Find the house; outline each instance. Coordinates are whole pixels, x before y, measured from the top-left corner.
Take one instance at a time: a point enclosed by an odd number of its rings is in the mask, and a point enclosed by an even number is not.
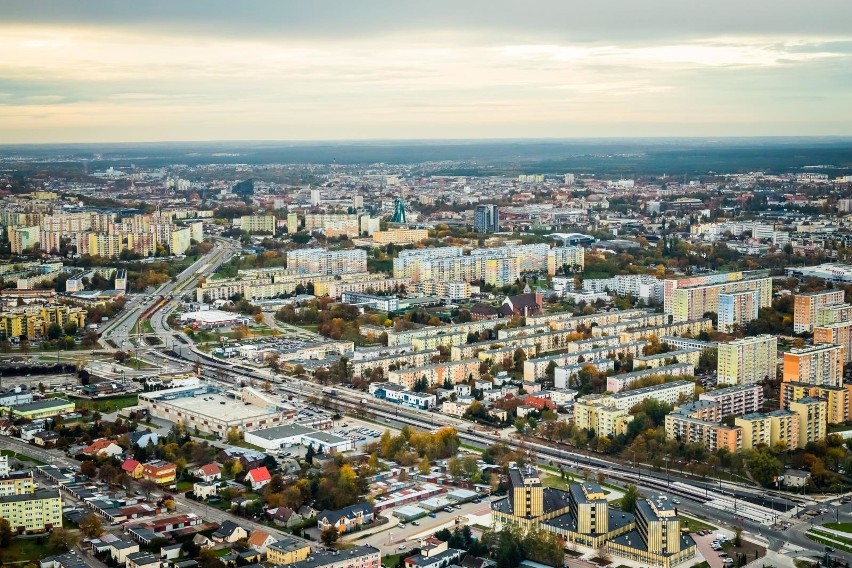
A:
[[[214,545],[213,541],[204,535],[202,534],[197,534],[192,538],[192,543],[197,546],[201,549],[212,548]]]
[[[254,529],[248,539],[248,546],[262,554],[266,553],[268,545],[276,542],[276,539],[267,532],[259,529]]]
[[[811,473],[807,471],[790,469],[785,471],[783,477],[783,482],[786,487],[797,488],[806,487],[811,477]]]
[[[203,481],[208,482],[221,479],[221,470],[217,463],[210,463],[196,468],[192,473]]]
[[[196,499],[207,499],[213,496],[218,496],[218,482],[197,482],[193,484],[193,493]]]
[[[507,296],[504,300],[500,308],[500,313],[505,317],[514,317],[521,316],[525,317],[539,313],[543,306],[543,293],[538,291],[534,293],[528,293],[511,296]]]
[[[158,443],[159,438],[157,433],[145,431],[137,431],[129,434],[130,440],[134,447],[144,448],[149,445],[156,446]]]
[[[128,555],[126,561],[127,568],[159,568],[160,564],[160,559],[153,554],[146,552],[136,552]]]
[[[126,459],[123,463],[121,467],[122,471],[132,478],[135,479],[141,479],[143,476],[143,465],[139,461],[132,459]]]
[[[143,464],[143,478],[154,482],[160,485],[165,485],[173,483],[176,477],[176,465],[159,459]]]
[[[53,448],[60,437],[59,433],[52,431],[45,430],[37,433],[33,437],[33,443],[38,446],[48,448]]]
[[[224,542],[233,543],[241,539],[247,538],[248,534],[246,530],[232,521],[226,519],[222,524],[212,535],[213,542]]]
[[[523,399],[524,405],[533,407],[534,409],[540,411],[546,409],[555,410],[557,406],[555,402],[547,398],[542,397],[540,396],[528,395]]]
[[[111,558],[118,564],[123,565],[126,563],[128,555],[139,552],[139,544],[134,542],[119,539],[110,543],[109,550]]]
[[[265,466],[263,466],[251,470],[247,473],[245,479],[249,483],[253,490],[258,490],[270,482],[271,476],[268,470]]]
[[[92,457],[115,457],[121,455],[124,449],[113,441],[105,438],[101,438],[93,441],[93,442],[81,450],[82,454]]]
[[[336,510],[323,510],[317,517],[317,526],[320,531],[330,527],[334,527],[341,533],[347,533],[360,529],[362,526],[373,522],[375,512],[373,506],[368,503],[360,503]]]
[[[278,526],[292,527],[302,522],[303,518],[300,514],[289,508],[283,506],[276,508],[270,509],[266,511],[267,518]]]

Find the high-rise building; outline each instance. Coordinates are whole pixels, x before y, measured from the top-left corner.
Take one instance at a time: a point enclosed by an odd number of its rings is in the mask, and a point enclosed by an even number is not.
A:
[[[14,532],[21,533],[38,533],[50,531],[55,527],[62,527],[62,501],[59,491],[54,489],[41,489],[31,493],[14,495],[0,496],[0,518],[6,519]]]
[[[718,302],[717,323],[718,330],[726,333],[730,332],[736,327],[742,327],[753,320],[758,319],[759,299],[757,291],[751,290],[739,292],[720,293]]]
[[[321,193],[319,189],[311,189],[310,196],[310,202],[312,206],[319,206],[321,203]]]
[[[290,235],[294,234],[299,231],[299,226],[298,217],[296,213],[288,213],[287,218],[287,231]]]
[[[843,290],[825,290],[798,294],[794,297],[794,314],[793,329],[794,333],[802,333],[811,332],[816,322],[818,309],[822,307],[834,305],[843,304],[845,300],[845,294]]]
[[[13,227],[9,228],[9,239],[11,246],[11,252],[14,254],[19,254],[26,250],[36,247],[40,244],[40,229],[38,225],[26,227]]]
[[[777,337],[769,335],[754,336],[719,344],[717,348],[717,369],[718,383],[724,385],[739,385],[756,383],[768,379],[774,379],[776,375],[777,363]]]
[[[287,252],[287,267],[297,273],[314,274],[332,274],[336,275],[357,272],[366,272],[367,268],[366,251],[359,249],[330,251],[325,249],[298,249]]]
[[[789,403],[789,410],[799,415],[799,430],[798,439],[799,447],[803,447],[812,442],[817,442],[822,440],[826,437],[827,427],[827,404],[825,400],[807,397]]]
[[[171,254],[176,255],[185,254],[191,246],[191,241],[192,233],[190,227],[185,227],[187,228],[178,229],[171,232],[169,239],[169,246]]]
[[[548,275],[553,276],[558,272],[563,270],[567,273],[580,272],[584,269],[584,251],[583,247],[567,246],[551,248],[548,252],[547,263]]]
[[[819,386],[842,386],[844,359],[844,348],[838,345],[830,344],[818,344],[801,348],[795,348],[784,354],[783,365],[783,381],[803,383]]]
[[[844,321],[821,326],[817,326],[813,328],[814,337],[813,338],[814,344],[825,343],[829,343],[839,345],[844,348],[844,363],[848,363],[852,362],[852,321]]]
[[[240,226],[241,230],[250,233],[274,234],[276,226],[276,218],[272,215],[251,215],[247,216],[242,216],[240,220]]]
[[[478,233],[494,233],[499,232],[499,209],[497,205],[489,204],[481,204],[476,206],[474,213],[474,231]]]

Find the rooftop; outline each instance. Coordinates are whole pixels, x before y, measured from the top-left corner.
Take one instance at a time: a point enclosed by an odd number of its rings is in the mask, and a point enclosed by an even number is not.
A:
[[[290,424],[279,426],[250,431],[251,434],[260,438],[271,441],[303,435],[316,432],[315,429],[302,426],[295,424]]]

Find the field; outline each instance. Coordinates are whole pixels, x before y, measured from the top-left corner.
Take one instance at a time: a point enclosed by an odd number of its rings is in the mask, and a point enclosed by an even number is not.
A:
[[[682,523],[682,528],[688,528],[690,532],[694,532],[704,530],[714,531],[718,528],[693,517],[686,516],[681,513],[680,516]]]
[[[41,461],[26,455],[15,452],[7,449],[2,449],[4,450],[0,450],[0,455],[12,457],[20,461],[25,462],[30,462],[36,465],[47,465]]]
[[[123,409],[129,407],[134,406],[138,404],[138,395],[133,394],[114,397],[91,400],[87,399],[75,399],[76,409],[87,409],[103,413],[107,413]]]
[[[826,528],[843,532],[852,533],[852,523],[846,522],[848,523],[827,523],[823,525]]]
[[[43,558],[45,554],[45,544],[44,537],[28,538],[19,538],[13,539],[9,547],[2,551],[3,565],[9,565],[18,562],[22,563],[31,562],[38,563],[39,559]]]

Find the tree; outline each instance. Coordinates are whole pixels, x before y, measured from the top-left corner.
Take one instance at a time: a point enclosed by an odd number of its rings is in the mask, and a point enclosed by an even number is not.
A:
[[[424,455],[419,464],[418,469],[420,474],[424,475],[428,475],[431,471],[431,465],[428,456]]]
[[[635,510],[637,502],[641,497],[641,496],[635,484],[628,484],[622,497],[621,502],[621,508],[624,512],[633,513]]]
[[[99,517],[94,513],[89,513],[80,520],[79,527],[82,533],[85,537],[90,539],[99,537],[103,532],[102,524]]]
[[[305,462],[312,465],[313,463],[313,459],[316,453],[312,442],[308,447],[306,453],[305,458]]]
[[[326,546],[330,547],[337,541],[339,537],[339,533],[337,529],[333,526],[327,528],[322,531],[320,536],[322,541]]]
[[[237,428],[232,426],[227,432],[227,440],[228,444],[232,445],[236,445],[240,440],[240,433]]]
[[[81,463],[80,470],[81,475],[85,475],[87,478],[92,479],[96,477],[98,470],[96,463],[92,461],[85,461]]]
[[[13,533],[10,524],[6,518],[0,518],[0,549],[5,549],[9,547],[12,541]]]
[[[76,545],[78,541],[78,535],[75,533],[60,527],[56,527],[52,531],[48,540],[48,545],[54,552],[64,552],[73,549]]]
[[[735,533],[733,542],[734,546],[740,547],[742,543],[742,538],[741,540],[743,528],[739,526],[735,526],[734,529],[734,533]]]

